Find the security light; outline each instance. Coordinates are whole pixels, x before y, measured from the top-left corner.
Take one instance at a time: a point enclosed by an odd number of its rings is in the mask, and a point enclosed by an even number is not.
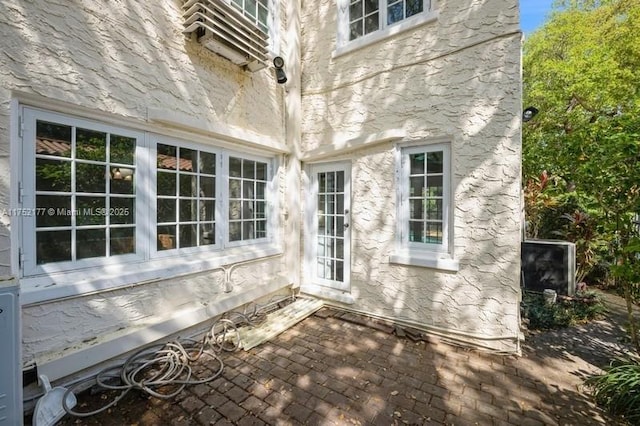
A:
[[[522,117],[524,122],[527,122],[531,120],[539,111],[537,108],[533,107],[528,107],[523,111],[523,115]]]
[[[273,59],[273,64],[275,68],[276,73],[277,81],[279,84],[283,84],[287,82],[287,77],[283,69],[284,65],[284,61],[282,57],[278,56]]]

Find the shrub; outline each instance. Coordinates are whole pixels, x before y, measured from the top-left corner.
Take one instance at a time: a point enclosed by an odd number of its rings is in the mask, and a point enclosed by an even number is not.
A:
[[[579,292],[573,297],[569,297],[559,296],[558,301],[553,304],[546,304],[542,294],[535,292],[525,292],[523,299],[523,316],[529,320],[529,329],[539,330],[543,330],[567,327],[573,325],[599,318],[607,312],[606,307],[599,296],[595,292]]]
[[[585,382],[586,385],[593,389],[593,395],[597,403],[613,414],[624,416],[626,420],[633,424],[640,424],[640,366],[637,361],[631,360],[619,360],[606,369],[604,374],[589,377]]]

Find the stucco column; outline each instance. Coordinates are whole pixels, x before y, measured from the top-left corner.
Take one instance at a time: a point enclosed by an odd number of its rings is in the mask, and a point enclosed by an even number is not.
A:
[[[301,68],[300,63],[301,59],[300,0],[286,2],[285,24],[284,40],[286,44],[283,53],[288,81],[284,86],[285,92],[285,122],[286,142],[290,152],[285,161],[285,208],[286,214],[284,234],[285,260],[286,275],[297,288],[301,282],[301,240],[302,236],[301,221],[301,154],[300,150],[301,144]]]

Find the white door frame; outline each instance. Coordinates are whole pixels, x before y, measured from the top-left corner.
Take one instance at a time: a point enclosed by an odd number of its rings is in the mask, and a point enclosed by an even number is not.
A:
[[[336,162],[312,164],[306,168],[308,178],[305,187],[305,213],[304,246],[305,250],[304,261],[305,277],[302,290],[309,293],[335,299],[346,293],[350,293],[351,229],[351,162]],[[338,206],[336,201],[336,210],[333,215],[326,213],[335,220],[333,228],[328,235],[330,239],[325,239],[331,246],[334,253],[339,251],[339,246],[333,247],[333,243],[337,240],[343,239],[342,266],[342,279],[327,279],[319,276],[318,262],[319,222],[318,218],[319,212],[318,200],[319,196],[319,185],[318,174],[327,172],[344,172],[343,192],[336,191],[336,197],[343,196],[343,205],[342,212],[337,211]],[[340,256],[336,254],[335,263],[327,267],[335,275]],[[350,298],[344,302],[353,303]]]

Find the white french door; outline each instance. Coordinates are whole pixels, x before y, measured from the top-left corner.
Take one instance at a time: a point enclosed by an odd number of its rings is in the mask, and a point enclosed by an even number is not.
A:
[[[310,166],[309,186],[307,195],[308,207],[306,217],[306,223],[305,260],[307,280],[310,284],[344,292],[350,292],[350,163],[325,163]]]

